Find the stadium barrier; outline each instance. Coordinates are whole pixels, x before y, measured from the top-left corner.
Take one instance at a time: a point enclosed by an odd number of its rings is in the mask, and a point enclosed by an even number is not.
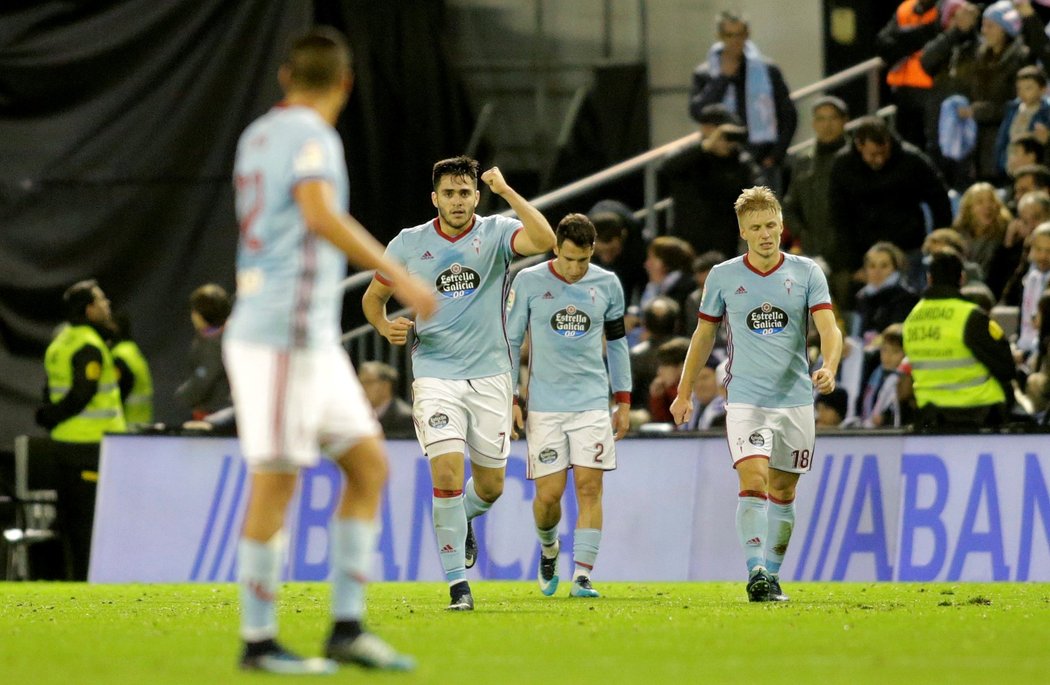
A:
[[[810,473],[801,478],[797,500],[797,524],[781,577],[794,580],[897,581],[1050,581],[1050,446],[1042,435],[923,436],[866,434],[862,436],[821,436]],[[247,493],[245,468],[234,439],[108,435],[103,442],[89,579],[94,582],[144,582],[229,581],[235,578],[236,544]],[[734,528],[737,486],[724,438],[625,439],[617,447],[618,470],[605,475],[604,533],[595,576],[602,580],[740,580],[745,572]],[[382,510],[383,529],[372,577],[389,581],[442,580],[431,524],[431,489],[428,466],[413,441],[390,441],[391,474]],[[525,479],[525,444],[513,444],[503,498],[474,525],[482,551],[469,577],[516,580],[534,579],[538,556],[531,514],[532,483]],[[305,473],[288,525],[290,545],[285,577],[294,580],[323,580],[328,573],[326,524],[336,504],[341,475],[333,463],[325,460]],[[569,572],[576,502],[567,491],[561,528],[562,571]]]

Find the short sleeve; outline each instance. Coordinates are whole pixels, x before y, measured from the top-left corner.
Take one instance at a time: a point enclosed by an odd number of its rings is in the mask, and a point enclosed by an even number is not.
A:
[[[385,250],[385,257],[394,262],[403,266],[405,265],[404,252],[403,246],[404,242],[402,238],[403,233],[400,233],[392,239]],[[377,270],[374,277],[381,283],[389,287],[392,286],[393,281],[388,275],[384,274]]]
[[[323,138],[316,135],[309,135],[298,145],[294,152],[292,165],[293,181],[297,183],[307,180],[316,179],[330,179],[333,175],[332,170],[334,162]]]
[[[515,278],[509,291],[506,303],[507,325],[507,336],[512,345],[520,348],[528,323],[528,312],[527,273],[519,272]]]
[[[816,263],[811,263],[809,270],[809,281],[807,289],[808,297],[807,307],[811,313],[821,309],[832,309],[832,304],[827,280],[823,272]]]
[[[495,217],[497,227],[501,232],[501,251],[506,258],[512,259],[519,255],[514,249],[513,245],[516,234],[524,229],[523,225],[519,219],[515,218],[505,217],[500,215]]]
[[[605,321],[614,321],[623,318],[625,311],[625,300],[623,290],[619,280],[615,275],[610,274],[610,276],[607,280],[607,287],[609,302],[606,312]]]
[[[721,273],[722,269],[717,266],[711,270],[705,283],[698,312],[698,318],[715,323],[722,321],[725,311],[725,301]]]

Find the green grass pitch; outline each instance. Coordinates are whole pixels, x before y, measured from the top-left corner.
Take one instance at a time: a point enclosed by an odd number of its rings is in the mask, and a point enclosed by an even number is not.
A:
[[[446,613],[447,589],[440,583],[378,583],[371,585],[368,626],[401,649],[416,656],[420,665],[413,674],[371,673],[347,666],[331,678],[280,677],[237,672],[237,598],[235,585],[93,585],[57,583],[0,583],[0,682],[26,685],[120,683],[148,685],[320,681],[334,682],[543,684],[698,683],[949,683],[1034,683],[1050,681],[1050,584],[925,584],[783,583],[793,600],[787,605],[748,604],[742,583],[595,583],[604,596],[598,600],[571,599],[564,583],[555,598],[542,597],[534,583],[474,582],[475,613]],[[327,585],[290,582],[282,588],[279,613],[282,641],[305,655],[318,655],[327,624]]]

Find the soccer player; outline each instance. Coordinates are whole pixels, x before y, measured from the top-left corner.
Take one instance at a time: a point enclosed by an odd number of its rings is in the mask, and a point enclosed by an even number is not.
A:
[[[574,597],[599,597],[590,579],[599,549],[602,530],[602,473],[616,468],[614,440],[622,438],[629,426],[631,371],[624,322],[624,294],[616,274],[590,264],[597,230],[583,214],[569,214],[558,223],[554,259],[519,272],[508,299],[508,333],[513,361],[519,360],[521,346],[528,330],[530,363],[527,398],[527,425],[517,400],[514,411],[516,426],[526,429],[528,444],[528,477],[535,480],[536,490],[533,512],[541,549],[538,579],[542,594],[550,596],[557,591],[561,498],[567,485],[567,472],[571,467],[579,511],[573,541],[574,572],[569,594]],[[610,421],[610,384],[617,404]],[[607,340],[609,372],[602,355]],[[512,377],[517,378],[517,362]]]
[[[433,490],[433,519],[441,563],[450,587],[450,610],[472,610],[475,605],[465,573],[476,561],[477,547],[469,521],[487,511],[502,493],[511,431],[511,362],[505,331],[504,297],[508,283],[508,268],[514,256],[541,254],[554,247],[554,233],[544,217],[507,184],[498,168],[489,169],[480,178],[509,204],[521,220],[497,216],[476,216],[478,162],[465,156],[439,161],[433,166],[431,199],[439,214],[434,220],[403,230],[389,244],[385,255],[431,285],[439,303],[434,317],[418,326],[412,354],[414,420],[419,444],[429,459]],[[390,321],[385,308],[392,291],[389,273],[379,268],[363,298],[363,310],[369,322],[392,344],[404,345],[413,322],[402,316]],[[464,456],[469,445],[472,477],[464,484]]]
[[[240,235],[237,258],[237,300],[224,337],[223,352],[232,387],[241,448],[250,470],[250,492],[238,551],[243,669],[285,674],[331,673],[339,662],[354,662],[373,668],[407,670],[413,661],[363,629],[364,591],[378,532],[377,515],[387,470],[382,434],[340,342],[340,281],[345,274],[346,258],[360,268],[382,268],[396,288],[398,297],[425,318],[436,307],[429,289],[382,256],[382,246],[347,212],[348,184],[342,145],[333,126],[348,97],[352,80],[349,51],[341,34],[318,28],[296,40],[278,74],[286,100],[250,125],[239,140],[235,165],[235,186]],[[332,625],[326,647],[327,658],[302,659],[278,645],[275,602],[282,566],[286,509],[295,491],[299,469],[317,464],[323,446],[342,470],[346,481],[331,527]]]
[[[794,527],[794,501],[798,477],[811,468],[814,452],[815,420],[813,406],[813,388],[825,395],[833,390],[843,342],[833,316],[827,282],[820,268],[808,258],[780,252],[783,225],[781,207],[775,195],[766,187],[744,189],[735,204],[740,236],[747,244],[747,253],[717,265],[707,279],[678,392],[670,411],[679,425],[692,415],[691,390],[698,372],[710,354],[718,327],[724,321],[728,331],[729,359],[725,384],[728,394],[726,427],[730,450],[739,481],[736,530],[746,558],[749,575],[747,593],[750,601],[785,601],[778,575]],[[819,335],[822,365],[810,375],[806,351],[807,320],[811,314]]]

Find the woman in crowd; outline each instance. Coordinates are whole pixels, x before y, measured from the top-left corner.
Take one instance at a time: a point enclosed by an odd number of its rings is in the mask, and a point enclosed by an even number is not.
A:
[[[981,268],[982,274],[988,274],[997,250],[1002,244],[1009,225],[1013,217],[991,184],[984,182],[979,182],[970,186],[962,195],[958,213],[952,226],[969,240],[969,258]]]

